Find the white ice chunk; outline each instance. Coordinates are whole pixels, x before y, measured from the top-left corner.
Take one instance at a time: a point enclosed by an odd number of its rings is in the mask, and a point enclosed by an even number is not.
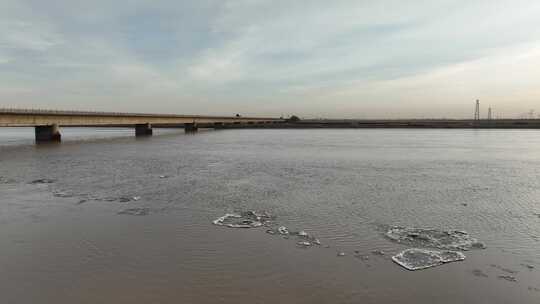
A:
[[[213,221],[214,225],[224,226],[232,228],[254,228],[263,226],[263,221],[266,220],[267,216],[262,216],[250,211],[246,211],[248,212],[243,212],[239,214],[231,213],[225,215]]]
[[[438,251],[434,250],[418,249],[414,248],[412,249],[407,249],[392,257],[393,261],[403,267],[411,271],[424,269],[441,265],[447,263],[459,261],[463,261],[466,257],[462,252],[456,251]]]
[[[467,232],[458,230],[440,230],[428,228],[415,228],[393,227],[385,234],[389,239],[404,244],[416,247],[422,247],[455,250],[482,249],[486,247],[474,238],[470,236]]]
[[[280,226],[278,229],[278,232],[283,235],[288,235],[289,233],[288,228],[284,226]]]

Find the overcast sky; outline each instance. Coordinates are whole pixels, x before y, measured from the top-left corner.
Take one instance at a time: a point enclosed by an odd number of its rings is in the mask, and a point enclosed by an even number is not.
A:
[[[100,0],[85,1],[65,0],[0,0],[0,107],[45,108],[192,114],[288,115],[293,113],[305,117],[472,117],[475,99],[480,98],[484,114],[491,104],[495,115],[516,116],[535,108],[540,112],[540,1],[536,0],[410,0],[345,0],[321,1],[207,0],[122,1]]]

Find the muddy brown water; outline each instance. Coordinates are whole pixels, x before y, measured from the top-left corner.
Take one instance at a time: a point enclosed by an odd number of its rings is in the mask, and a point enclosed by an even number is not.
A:
[[[157,137],[134,139],[131,130],[65,130],[62,144],[33,146],[31,129],[1,129],[0,138],[0,303],[425,303],[540,303],[540,215],[540,132],[524,130],[243,130],[205,131],[190,136],[178,131],[157,131]],[[407,271],[391,261],[391,256],[408,247],[388,240],[383,234],[390,225],[464,230],[487,245],[486,249],[465,252],[467,260],[420,271]],[[265,228],[235,229],[212,225],[212,221],[226,213],[245,210],[265,211],[275,216],[276,223],[297,231],[303,230],[317,237],[323,245],[300,249],[293,240],[265,233]],[[39,179],[52,179],[52,183],[30,183]],[[500,278],[511,276],[515,281]]]

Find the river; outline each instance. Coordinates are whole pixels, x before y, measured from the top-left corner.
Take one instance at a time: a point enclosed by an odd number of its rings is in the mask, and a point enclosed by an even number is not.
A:
[[[188,134],[175,130],[158,130],[153,137],[135,138],[131,129],[64,129],[62,144],[34,145],[32,129],[0,129],[0,302],[6,303],[417,303],[540,303],[540,132],[533,130],[456,130],[414,129],[220,130]],[[407,271],[390,258],[408,246],[389,240],[384,234],[389,227],[396,226],[464,230],[486,245],[486,249],[465,251],[466,260],[419,271]],[[316,236],[322,244],[303,248],[292,239],[264,232],[268,228],[235,229],[211,224],[223,214],[250,210],[269,213],[276,224]]]

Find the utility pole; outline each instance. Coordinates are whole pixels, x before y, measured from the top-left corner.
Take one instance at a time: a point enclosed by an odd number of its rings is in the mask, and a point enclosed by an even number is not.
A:
[[[476,100],[476,105],[475,109],[474,120],[476,121],[480,120],[480,104],[479,100]]]

